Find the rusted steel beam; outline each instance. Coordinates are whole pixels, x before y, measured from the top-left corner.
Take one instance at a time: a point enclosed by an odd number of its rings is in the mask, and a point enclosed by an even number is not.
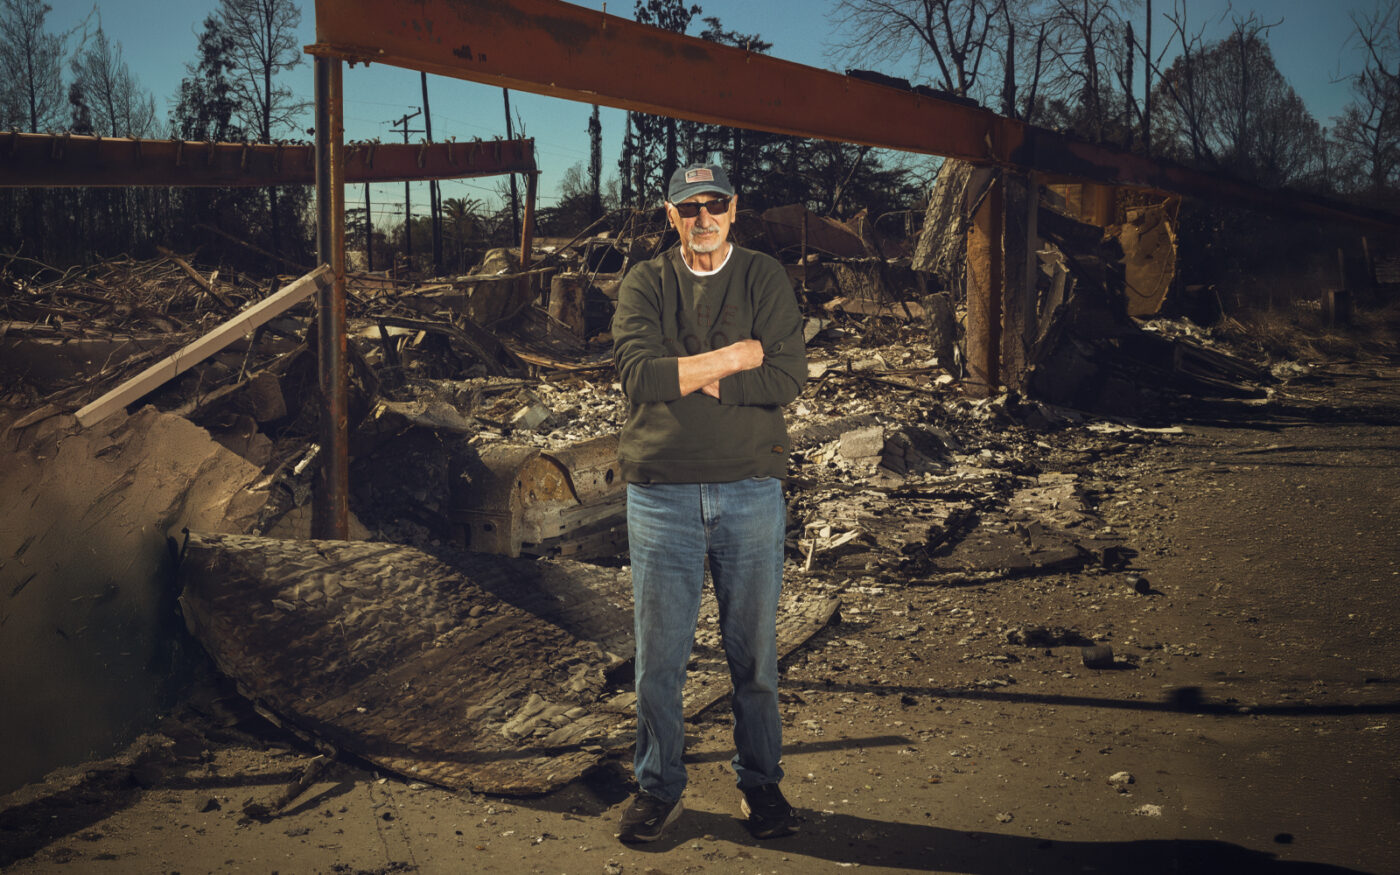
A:
[[[959,158],[978,163],[1039,170],[1054,178],[1149,188],[1260,208],[1317,214],[1395,229],[1400,228],[1400,216],[1291,192],[1269,190],[1036,128],[922,89],[909,91],[674,33],[557,0],[316,0],[317,42],[306,51],[354,62],[377,62],[568,99],[710,123]]]
[[[66,135],[11,133],[0,134],[0,187],[108,187],[131,186],[217,187],[315,184],[315,150],[312,144],[214,143],[173,140],[140,140]],[[353,143],[345,147],[345,176],[348,183],[408,181],[473,177],[535,171],[533,140],[527,139],[420,144]]]
[[[334,59],[316,58],[314,71],[317,133],[315,175],[318,218],[318,258],[330,267],[333,279],[318,295],[317,332],[318,370],[322,399],[320,425],[321,457],[313,497],[312,535],[319,539],[345,540],[348,536],[348,348],[346,329],[346,292],[344,222],[345,159],[343,140],[342,62]]]
[[[574,100],[692,120],[978,160],[989,159],[987,136],[999,118],[988,110],[921,95],[640,24],[621,17],[553,0],[316,0],[316,43],[306,51],[352,61],[382,63]]]

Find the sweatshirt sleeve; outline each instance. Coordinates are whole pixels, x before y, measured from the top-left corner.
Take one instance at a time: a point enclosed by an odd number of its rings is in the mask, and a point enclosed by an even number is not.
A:
[[[752,336],[763,344],[764,361],[758,368],[734,374],[720,380],[720,404],[782,406],[795,399],[806,382],[808,373],[801,313],[785,270],[772,258],[757,256],[750,267],[754,310]]]
[[[614,364],[624,393],[632,404],[673,401],[680,398],[677,357],[666,345],[662,329],[661,282],[658,266],[652,262],[644,262],[633,267],[625,277],[619,289],[617,305],[612,322]]]

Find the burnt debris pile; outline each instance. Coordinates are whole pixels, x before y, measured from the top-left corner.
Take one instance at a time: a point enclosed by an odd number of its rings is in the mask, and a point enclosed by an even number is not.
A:
[[[470,274],[426,280],[353,272],[348,279],[350,502],[354,548],[309,543],[320,417],[314,297],[326,271],[257,279],[174,254],[63,271],[15,259],[0,273],[0,371],[4,371],[3,422],[17,494],[52,488],[43,471],[82,456],[93,488],[68,503],[79,517],[158,483],[181,483],[151,521],[124,518],[111,543],[171,534],[185,547],[183,616],[219,666],[268,712],[336,747],[444,785],[529,793],[555,787],[614,753],[628,712],[624,494],[615,454],[625,404],[612,371],[609,320],[626,269],[675,242],[657,211],[611,217],[571,239],[539,239],[523,266],[518,251],[492,250]],[[980,251],[968,246],[982,182],[974,169],[948,161],[920,225],[890,236],[864,213],[843,222],[794,205],[738,215],[734,241],[781,260],[804,312],[810,381],[787,413],[793,445],[783,641],[789,654],[836,616],[838,606],[893,587],[957,587],[1067,573],[1115,573],[1132,567],[1136,536],[1103,519],[1143,445],[1175,439],[1171,418],[1183,399],[1266,406],[1309,368],[1259,346],[1229,346],[1226,332],[1161,315],[1178,286],[1173,203],[1123,202],[1108,227],[1086,223],[1072,186],[1005,194],[1006,210],[1035,225],[1016,286],[1020,309],[1000,380],[989,385],[970,370],[975,322],[967,315]],[[399,629],[437,686],[418,688],[390,635],[360,634],[332,689],[278,643],[341,636],[368,618]],[[724,671],[713,623],[701,622],[689,708],[696,714],[719,696]],[[472,708],[473,732],[441,739],[392,690],[422,689],[422,716]],[[490,684],[473,674],[472,660],[442,658],[490,640],[502,668]],[[57,544],[72,526],[57,518],[10,546],[17,575],[29,545]],[[327,695],[364,699],[348,718],[317,709]],[[69,590],[112,586],[97,567],[64,591],[65,604],[83,604]],[[3,582],[24,601],[47,585],[32,576]],[[520,666],[548,653],[559,679]],[[146,556],[151,575],[171,572],[158,547]],[[1055,640],[1092,642],[1092,630],[1067,629]]]

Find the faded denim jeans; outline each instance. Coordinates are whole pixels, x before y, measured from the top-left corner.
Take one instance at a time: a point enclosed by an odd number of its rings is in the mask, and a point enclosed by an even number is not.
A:
[[[627,511],[633,585],[636,646],[635,675],[638,720],[634,766],[639,788],[668,802],[679,798],[686,785],[682,696],[700,605],[707,556],[718,603],[723,644],[733,686],[735,770],[741,790],[781,780],[781,733],[777,684],[776,612],[782,577],[785,504],[779,479],[764,477],[725,483],[683,484],[628,484]]]

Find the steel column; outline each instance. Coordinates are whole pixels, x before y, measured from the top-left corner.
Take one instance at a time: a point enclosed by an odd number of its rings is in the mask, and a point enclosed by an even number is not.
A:
[[[1038,268],[1036,253],[1036,217],[1038,210],[1038,192],[1032,174],[1023,174],[1008,170],[1000,174],[1006,195],[1003,202],[1004,222],[1003,245],[1004,271],[1003,294],[1001,300],[1000,360],[998,370],[1002,381],[1007,387],[1019,390],[1030,358],[1031,339],[1029,326],[1034,324],[1036,275]]]
[[[526,196],[521,233],[521,245],[520,258],[522,270],[526,270],[530,267],[532,253],[535,216],[535,211],[538,173],[532,172],[526,174]]]
[[[968,230],[966,272],[967,315],[966,320],[966,343],[969,390],[983,396],[995,393],[1001,384],[1000,360],[1002,303],[1005,282],[1004,253],[1005,216],[1004,211],[1004,183],[1001,172],[996,172],[977,207]]]
[[[518,291],[520,300],[527,300],[531,298],[532,278],[527,272],[531,264],[535,218],[534,219],[537,187],[537,173],[526,173],[526,195],[521,232],[520,263],[522,274]]]
[[[322,395],[320,466],[313,497],[313,538],[342,540],[348,537],[348,396],[344,214],[344,187],[342,63],[336,59],[318,57],[315,61],[317,233],[319,261],[332,267],[333,281],[319,291],[317,329],[319,378]]]

